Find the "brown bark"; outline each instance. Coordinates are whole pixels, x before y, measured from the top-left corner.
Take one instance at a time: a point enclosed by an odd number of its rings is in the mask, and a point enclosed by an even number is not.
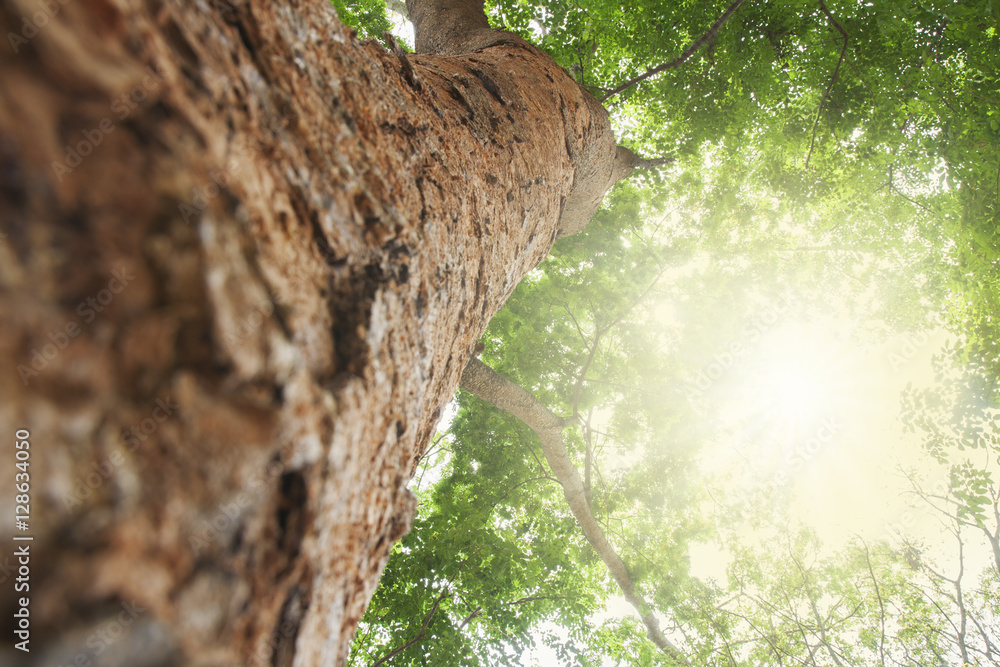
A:
[[[547,254],[556,235],[579,230],[622,170],[604,110],[543,53],[505,35],[476,31],[475,53],[400,56],[352,38],[325,1],[205,3],[92,0],[51,4],[55,13],[35,26],[39,5],[23,0],[0,8],[4,39],[0,54],[0,433],[10,441],[18,428],[30,430],[31,529],[17,534],[31,536],[31,654],[0,655],[6,664],[67,664],[81,655],[96,659],[91,639],[114,625],[127,604],[133,615],[108,653],[131,665],[340,665],[393,542],[409,529],[414,503],[405,485],[484,327],[523,276]],[[5,535],[14,533],[13,448],[5,448],[9,463],[0,483],[0,521]],[[9,582],[0,589],[5,636],[11,637],[18,598]],[[11,557],[16,542],[0,542],[0,561]]]
[[[683,654],[663,633],[651,608],[637,589],[624,563],[606,537],[591,510],[585,486],[576,467],[569,457],[562,440],[562,434],[567,422],[553,413],[525,389],[511,382],[477,359],[472,358],[462,373],[460,386],[481,399],[520,419],[536,433],[549,466],[563,487],[565,498],[585,537],[602,559],[626,600],[636,609],[647,629],[647,635],[654,644],[679,664],[690,664]]]
[[[458,54],[467,53],[481,47],[484,43],[497,42],[497,38],[509,40],[513,43],[524,43],[520,38],[490,28],[483,10],[483,0],[409,0],[406,4],[409,17],[414,26],[416,51],[421,53]]]

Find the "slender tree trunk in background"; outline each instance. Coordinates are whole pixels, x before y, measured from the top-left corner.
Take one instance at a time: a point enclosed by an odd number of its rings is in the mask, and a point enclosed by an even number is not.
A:
[[[623,561],[608,540],[592,512],[586,488],[564,445],[562,435],[567,424],[526,390],[508,380],[479,360],[472,358],[462,373],[460,386],[470,393],[521,420],[538,436],[543,453],[550,467],[563,488],[565,498],[583,534],[605,564],[624,597],[638,612],[647,630],[647,636],[662,651],[678,664],[690,664],[681,651],[665,636],[653,611],[637,588]]]
[[[4,664],[70,664],[81,655],[99,665],[340,665],[393,544],[410,526],[415,502],[405,486],[481,332],[522,276],[546,256],[556,235],[580,229],[615,179],[626,173],[602,108],[545,55],[512,36],[488,30],[476,3],[411,3],[425,49],[461,55],[397,55],[352,37],[324,1],[207,3],[89,0],[76,3],[7,2],[0,12],[0,221],[0,434],[11,444],[18,429],[30,430],[30,515],[27,531],[15,527],[14,448],[7,444],[0,491],[3,636],[12,638],[20,595],[30,595],[30,654],[3,648]],[[15,593],[8,565],[20,545],[30,544],[30,593]],[[9,535],[32,536],[33,542],[11,542]]]

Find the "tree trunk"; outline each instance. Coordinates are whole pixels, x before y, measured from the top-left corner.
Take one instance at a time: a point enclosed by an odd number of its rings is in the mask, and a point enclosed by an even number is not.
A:
[[[608,540],[592,512],[586,487],[564,446],[562,435],[566,422],[551,411],[526,390],[508,380],[478,359],[471,359],[462,374],[460,386],[474,395],[524,422],[538,437],[545,458],[563,489],[567,503],[585,537],[603,561],[625,599],[635,608],[646,627],[649,639],[677,664],[690,664],[682,652],[665,636],[653,611],[636,586],[625,564]]]
[[[394,542],[409,529],[415,503],[406,486],[481,332],[524,274],[545,257],[557,235],[580,230],[609,186],[631,168],[618,159],[605,111],[546,55],[515,37],[487,29],[476,2],[411,2],[420,46],[452,54],[405,55],[354,39],[324,1],[226,2],[22,1],[5,3],[0,13],[6,37],[0,61],[0,434],[28,444],[30,509],[26,530],[15,524],[15,448],[5,446],[7,471],[0,478],[0,519],[5,533],[34,540],[1,542],[2,578],[14,578],[18,552],[30,552],[30,590],[4,583],[0,596],[6,637],[14,637],[23,596],[30,598],[29,653],[5,648],[4,663],[167,665],[342,665],[353,633]]]

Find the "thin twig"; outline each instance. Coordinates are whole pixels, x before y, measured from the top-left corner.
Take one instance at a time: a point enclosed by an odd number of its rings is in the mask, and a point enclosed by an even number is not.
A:
[[[866,542],[859,537],[864,548],[867,567],[873,583],[875,592],[879,603],[881,631],[879,643],[879,648],[880,662],[883,667],[885,666],[885,653],[884,649],[885,635],[885,607],[878,584],[877,580],[872,567],[869,549]]]
[[[838,77],[841,66],[845,58],[849,38],[847,33],[841,25],[835,19],[826,6],[823,0],[819,0],[819,6],[835,29],[842,35],[844,40],[836,67],[818,108],[815,120],[813,126],[809,152],[804,165],[807,170],[814,148],[818,124],[822,110],[827,100]]]
[[[422,640],[425,635],[426,630],[432,618],[436,612],[441,602],[446,598],[452,595],[446,587],[435,601],[430,611],[425,618],[417,636],[391,652],[382,658],[373,663],[371,667],[376,667],[390,660],[397,655],[411,646]]]
[[[666,268],[661,268],[655,278],[631,305],[605,326],[597,329],[596,316],[594,323],[595,327],[594,338],[588,357],[579,374],[575,383],[572,410],[573,420],[577,423],[581,422],[579,414],[579,402],[582,386],[586,378],[586,374],[593,361],[603,336],[619,323],[636,307],[642,302],[659,281],[665,272]]]
[[[1000,162],[998,162],[998,166],[997,177],[995,187],[996,195],[998,210],[998,215],[1000,215]]]
[[[609,93],[600,99],[602,103],[630,87],[666,70],[678,67],[682,64],[704,45],[709,42],[745,0],[735,0],[721,17],[713,24],[709,30],[691,44],[678,58],[665,64],[649,69],[643,74],[629,80],[612,89]]]
[[[990,103],[996,105],[1000,106],[1000,101],[995,100],[978,94],[974,92],[969,90],[964,90],[969,94],[979,99]]]
[[[893,169],[893,165],[889,164],[889,180],[887,184],[890,194],[894,193],[901,197],[905,200],[929,213],[934,213],[931,209],[903,193],[901,190],[894,185]],[[880,188],[874,192],[877,192],[883,188]]]

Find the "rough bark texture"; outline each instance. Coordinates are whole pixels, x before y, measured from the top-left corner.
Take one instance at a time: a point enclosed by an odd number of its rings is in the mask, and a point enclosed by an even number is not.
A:
[[[13,447],[0,482],[0,522],[4,534],[31,535],[31,654],[1,653],[4,664],[67,664],[83,656],[98,665],[340,665],[394,541],[409,529],[414,505],[406,484],[482,330],[523,275],[547,254],[556,235],[580,229],[621,170],[604,110],[544,54],[518,40],[489,31],[464,55],[397,55],[351,37],[324,0],[273,3],[98,0],[50,4],[55,14],[39,21],[41,5],[21,0],[0,8],[0,179],[0,434],[11,443],[17,429],[30,429],[31,529],[14,531]],[[7,580],[0,595],[5,637],[11,637],[18,595]],[[0,541],[0,561],[11,558],[16,542]]]
[[[585,487],[577,469],[569,457],[562,440],[562,433],[566,423],[523,388],[511,382],[477,359],[472,358],[462,373],[460,386],[481,399],[518,418],[533,430],[538,437],[547,462],[563,488],[565,498],[585,537],[602,559],[626,600],[636,609],[645,624],[650,640],[679,664],[690,664],[679,650],[662,632],[659,622],[635,585],[624,563],[606,537],[591,511]]]

